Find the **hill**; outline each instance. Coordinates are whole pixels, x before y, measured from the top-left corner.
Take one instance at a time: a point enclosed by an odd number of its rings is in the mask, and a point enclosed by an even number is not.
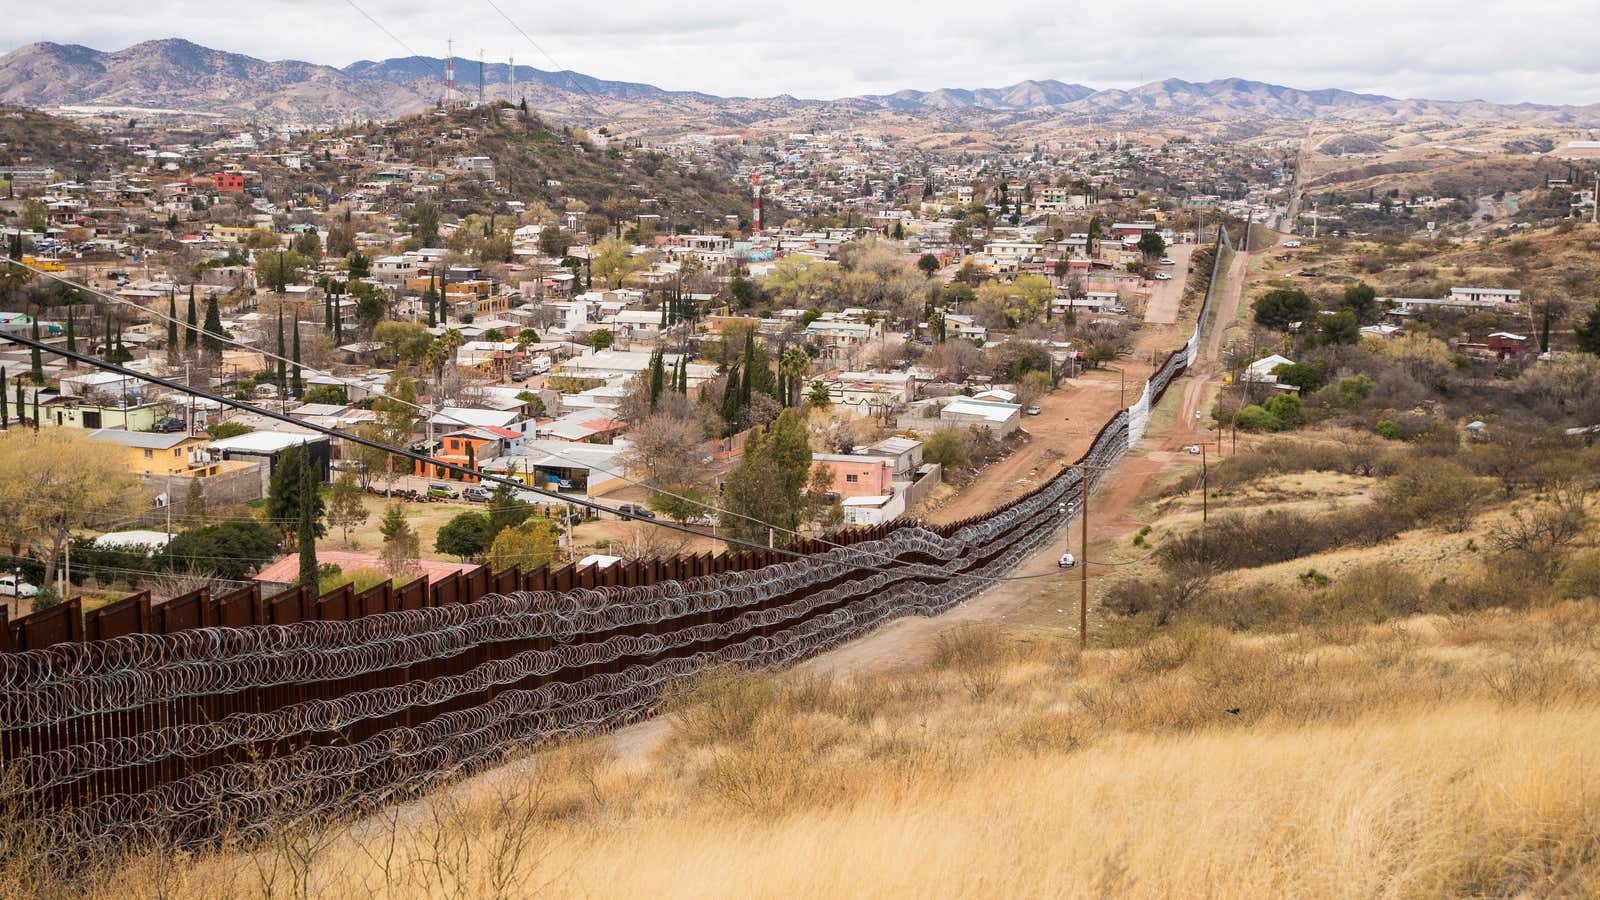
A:
[[[716,230],[724,228],[724,215],[750,216],[750,191],[713,162],[691,165],[652,152],[603,149],[580,132],[565,131],[533,113],[521,113],[508,105],[477,108],[455,107],[448,115],[429,113],[354,129],[369,141],[386,143],[412,162],[447,167],[452,159],[463,156],[489,156],[494,162],[500,189],[519,200],[538,202],[555,209],[566,199],[582,200],[594,213],[604,212],[614,219],[629,220],[634,213],[655,213],[677,225],[699,225]],[[450,186],[449,197],[460,202],[489,198],[491,189],[484,181],[464,176]],[[654,201],[634,208],[631,198]]]
[[[937,122],[942,127],[1016,124],[1018,117],[1039,123],[1121,120],[1134,123],[1187,121],[1355,119],[1381,121],[1525,122],[1568,128],[1600,123],[1600,106],[1577,107],[1393,98],[1334,89],[1306,90],[1237,78],[1192,82],[1172,78],[1129,89],[1099,90],[1049,79],[1029,80],[999,88],[912,90],[831,100],[725,97],[695,91],[670,91],[649,84],[607,80],[576,72],[516,66],[517,91],[538,109],[582,122],[652,121],[672,127],[738,127],[761,123],[780,125],[798,116],[927,114],[954,116]],[[149,41],[117,52],[53,43],[28,44],[0,57],[0,101],[34,106],[103,105],[167,108],[325,122],[406,115],[433,104],[443,93],[445,60],[421,56],[356,62],[341,68],[291,60],[271,61],[206,48],[183,39]],[[463,99],[475,98],[480,79],[488,99],[509,97],[512,74],[510,65],[455,58],[458,89]]]
[[[0,166],[47,167],[74,175],[102,172],[106,164],[124,151],[75,123],[25,107],[0,104]]]

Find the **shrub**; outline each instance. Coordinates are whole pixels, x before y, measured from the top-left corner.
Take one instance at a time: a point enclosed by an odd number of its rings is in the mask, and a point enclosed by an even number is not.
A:
[[[1483,493],[1481,482],[1459,464],[1448,460],[1412,461],[1402,466],[1398,472],[1384,481],[1379,494],[1379,504],[1385,510],[1410,521],[1438,526],[1453,532],[1463,531],[1470,524],[1477,504]]]
[[[1401,428],[1398,422],[1388,419],[1378,421],[1374,429],[1375,433],[1384,438],[1390,440],[1399,440],[1402,435]]]
[[[1279,394],[1268,399],[1264,405],[1264,410],[1279,422],[1279,430],[1288,430],[1305,425],[1306,417],[1299,397],[1291,394]]]
[[[1242,408],[1235,414],[1234,425],[1240,429],[1249,432],[1268,432],[1280,430],[1282,426],[1280,421],[1261,405],[1251,404]]]
[[[1556,584],[1556,591],[1559,596],[1570,599],[1600,598],[1600,550],[1590,550],[1576,555],[1568,561]]]

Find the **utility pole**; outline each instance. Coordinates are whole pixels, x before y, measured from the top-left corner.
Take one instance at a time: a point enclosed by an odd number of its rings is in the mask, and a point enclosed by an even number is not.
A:
[[[1081,477],[1081,492],[1080,511],[1081,529],[1080,548],[1081,556],[1079,560],[1080,578],[1080,651],[1087,649],[1087,610],[1088,588],[1087,576],[1089,535],[1088,531],[1089,471],[1087,467],[1080,467]]]

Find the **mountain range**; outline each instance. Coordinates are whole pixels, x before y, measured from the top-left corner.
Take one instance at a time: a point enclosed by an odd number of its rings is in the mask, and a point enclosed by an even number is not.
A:
[[[1583,107],[1401,99],[1339,90],[1303,90],[1232,77],[1199,83],[1173,78],[1128,89],[1099,89],[1053,80],[1030,80],[999,88],[918,90],[827,100],[721,97],[707,93],[667,90],[648,84],[605,80],[581,73],[516,66],[517,92],[537,109],[580,121],[647,121],[653,116],[720,127],[737,127],[796,116],[863,113],[936,117],[969,124],[998,116],[1062,119],[1197,120],[1362,118],[1395,121],[1436,118],[1464,121],[1517,121],[1570,127],[1600,122],[1600,105]],[[389,118],[417,111],[437,101],[443,92],[445,61],[427,56],[362,61],[341,68],[293,60],[270,61],[204,47],[183,39],[152,40],[116,52],[45,42],[28,44],[0,57],[0,102],[32,106],[124,106],[309,122]],[[476,98],[481,80],[486,97],[509,96],[510,66],[456,58],[457,92],[463,100]]]

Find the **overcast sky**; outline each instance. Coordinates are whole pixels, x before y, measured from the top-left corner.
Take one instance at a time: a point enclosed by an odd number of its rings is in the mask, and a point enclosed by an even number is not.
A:
[[[782,4],[753,0],[612,0],[595,4],[492,0],[543,49],[537,50],[484,0],[352,0],[418,55],[444,56],[446,37],[455,37],[458,55],[475,57],[480,46],[493,62],[514,55],[519,64],[726,95],[763,96],[781,93],[824,98],[916,88],[1000,86],[1029,78],[1055,78],[1099,88],[1129,86],[1170,76],[1200,81],[1232,75],[1308,89],[1335,87],[1400,97],[1565,103],[1600,103],[1600,5],[1589,0],[1339,0],[1274,4],[1250,0],[1050,0],[918,0],[807,0]],[[147,39],[177,36],[217,48],[273,59],[293,58],[334,65],[408,55],[398,42],[374,28],[348,0],[168,0],[142,4],[119,0],[0,0],[4,50],[39,39],[116,50]]]

